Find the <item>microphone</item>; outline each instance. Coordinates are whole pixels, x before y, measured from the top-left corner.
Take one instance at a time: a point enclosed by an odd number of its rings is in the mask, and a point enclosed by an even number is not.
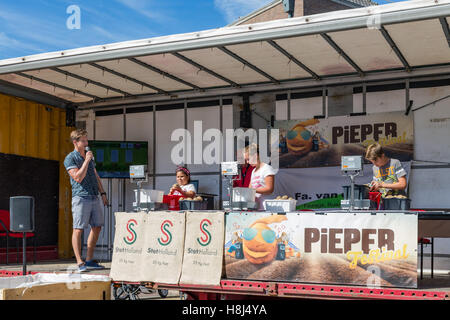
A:
[[[89,147],[87,147],[89,146],[85,147],[85,151],[87,152],[91,151]],[[92,159],[93,162],[95,160],[93,156]]]

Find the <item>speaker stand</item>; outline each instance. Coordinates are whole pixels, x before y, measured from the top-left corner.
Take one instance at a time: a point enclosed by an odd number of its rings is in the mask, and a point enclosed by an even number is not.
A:
[[[24,231],[23,236],[23,276],[26,276],[26,271],[27,273],[26,268],[27,270],[26,265],[27,264],[26,257],[26,234]]]

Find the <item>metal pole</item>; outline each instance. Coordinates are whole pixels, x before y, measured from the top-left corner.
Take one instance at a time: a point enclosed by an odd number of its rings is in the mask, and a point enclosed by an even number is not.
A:
[[[322,90],[322,114],[323,116],[327,116],[327,91],[326,87],[323,87]]]
[[[365,82],[363,84],[363,112],[365,113],[367,110],[367,86]]]
[[[112,258],[112,243],[111,239],[112,233],[112,212],[111,214],[112,208],[112,197],[111,199],[112,192],[112,188],[111,179],[108,179],[108,199],[110,199],[110,202],[108,206],[108,259],[111,260]]]
[[[156,141],[157,137],[156,122],[156,106],[154,103],[153,108],[153,139],[152,143],[153,147],[152,158],[153,162],[152,166],[153,170],[152,169],[153,176],[152,181],[153,185],[153,189],[156,189]]]
[[[126,179],[122,179],[122,204],[123,212],[124,212],[128,211],[126,209]]]
[[[104,206],[103,208],[104,220],[102,232],[102,251],[104,251],[103,255],[103,260],[106,261],[107,261],[108,256],[107,255],[107,251],[108,249],[109,248],[105,247],[105,235],[107,226],[107,222],[106,218],[107,214],[107,206]]]
[[[421,246],[421,252],[420,267],[420,279],[423,279],[423,239],[421,239],[420,248]]]
[[[220,105],[219,109],[220,115],[219,114],[220,120],[219,119],[220,132],[222,133],[222,137],[224,137],[223,130],[223,98],[221,95],[220,100]],[[218,178],[219,176],[219,205],[218,209],[223,209],[222,203],[223,195],[222,196],[223,183],[221,174],[219,173]],[[223,158],[224,152],[223,154],[224,142],[224,138],[221,139],[220,150],[220,162],[223,162]],[[219,165],[219,172],[220,170],[220,163]]]
[[[137,209],[139,213],[141,210],[140,204],[141,204],[140,198],[140,194],[142,181],[139,181],[138,179],[137,184]]]
[[[354,210],[354,175],[350,175],[351,181],[351,186],[350,203],[350,211]]]
[[[126,193],[125,189],[126,187],[125,183],[125,179],[119,179],[118,181],[119,187],[120,185],[119,192],[119,198],[120,200],[117,206],[123,210],[118,210],[121,211],[126,212],[125,203],[125,197]],[[123,110],[123,141],[126,142],[127,140],[127,115],[126,108],[124,105]]]
[[[407,111],[409,107],[410,101],[410,83],[409,79],[407,79],[405,85],[405,111]]]
[[[117,190],[118,194],[118,211],[121,212],[122,210],[122,191],[121,193],[122,189],[122,179],[119,178],[118,181],[118,186]]]
[[[431,238],[431,278],[435,277],[434,276],[434,238]]]
[[[287,120],[291,120],[291,90],[289,90],[287,94]]]
[[[96,133],[96,114],[94,109],[93,114],[94,114],[93,119],[93,140],[95,141],[97,136]],[[84,230],[83,228],[82,237],[81,250],[80,255],[82,256],[84,244]],[[104,219],[103,234],[103,238],[102,245],[104,245],[104,241],[105,223],[105,218],[106,216],[105,211],[105,207],[104,209]],[[87,241],[86,243],[86,249],[87,247]]]
[[[26,261],[26,234],[27,233],[23,232],[23,276],[25,276],[27,271],[25,270],[27,269],[26,266],[27,262]]]
[[[184,102],[184,127],[186,133],[188,129],[188,120],[187,103],[187,99],[185,99]],[[190,163],[193,156],[191,152],[192,152],[192,148],[193,146],[191,144],[191,150],[190,150],[184,154],[184,161],[183,165],[187,168],[187,155],[190,154],[191,156]],[[185,135],[184,140],[185,141],[187,141],[187,137]],[[199,191],[197,190],[196,190],[197,192]]]

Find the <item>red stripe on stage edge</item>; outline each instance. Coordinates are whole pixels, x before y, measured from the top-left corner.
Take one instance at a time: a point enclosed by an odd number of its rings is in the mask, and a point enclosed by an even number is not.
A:
[[[4,270],[0,270],[0,277],[14,277],[23,276],[23,271],[14,271]],[[39,273],[45,273],[43,272],[36,272],[28,271],[27,270],[26,275],[31,275]]]
[[[433,291],[416,289],[388,288],[374,288],[350,286],[328,285],[315,285],[299,283],[285,283],[254,281],[244,281],[223,279],[220,286],[184,285],[185,284],[171,285],[155,283],[150,283],[153,288],[165,288],[175,290],[182,290],[183,292],[196,291],[214,292],[224,294],[233,294],[262,295],[290,298],[300,297],[304,298],[327,299],[376,299],[399,300],[450,300],[450,292],[442,291]],[[112,282],[116,285],[127,282]]]
[[[431,291],[416,289],[383,288],[350,287],[336,286],[307,285],[299,284],[288,284],[278,283],[278,296],[306,296],[310,295],[314,296],[347,298],[348,299],[384,299],[407,300],[445,300],[449,298],[450,292],[440,291]]]

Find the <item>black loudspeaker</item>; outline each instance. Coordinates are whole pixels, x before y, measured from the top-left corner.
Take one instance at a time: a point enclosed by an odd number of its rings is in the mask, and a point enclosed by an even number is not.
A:
[[[15,197],[10,197],[10,230],[14,232],[33,232],[35,227],[35,215],[34,198],[30,196],[17,196]]]

